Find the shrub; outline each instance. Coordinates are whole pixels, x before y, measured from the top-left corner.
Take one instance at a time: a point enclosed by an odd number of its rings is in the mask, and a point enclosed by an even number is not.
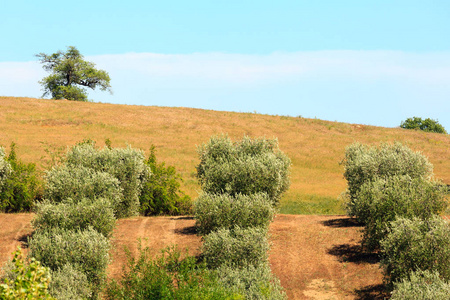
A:
[[[235,268],[225,265],[220,266],[216,271],[218,277],[223,286],[236,293],[243,294],[247,300],[256,299],[265,299],[270,300],[287,299],[286,295],[283,290],[278,279],[274,277],[268,265],[264,263],[256,266],[251,265],[243,268]]]
[[[152,261],[148,248],[143,249],[139,247],[139,257],[133,258],[128,252],[128,263],[120,282],[113,280],[107,285],[106,294],[106,299],[180,299],[245,299],[238,294],[232,292],[226,287],[219,283],[214,273],[210,271],[202,264],[197,264],[195,257],[188,256],[181,260],[181,254],[177,248],[169,248],[164,250],[161,256]]]
[[[379,248],[379,241],[386,235],[387,229],[387,225],[397,217],[428,219],[434,215],[444,211],[448,204],[445,198],[445,191],[442,185],[422,178],[411,179],[407,174],[402,176],[394,176],[387,179],[378,179],[374,181],[367,182],[363,184],[357,194],[358,204],[354,207],[360,221],[365,222],[363,245],[367,246],[370,251]]]
[[[391,223],[389,231],[385,238],[380,242],[383,255],[381,262],[388,280],[392,283],[408,277],[411,272],[421,270],[437,271],[445,281],[450,281],[450,227],[448,223],[438,216],[425,220],[421,220],[417,218],[408,219],[404,218],[398,218]]]
[[[48,268],[41,266],[40,262],[32,258],[29,264],[26,263],[21,251],[19,247],[18,250],[14,253],[14,257],[12,261],[13,267],[11,271],[13,275],[14,279],[5,279],[4,283],[0,284],[0,299],[10,300],[21,299],[54,299],[48,294],[48,289],[51,278]]]
[[[401,121],[400,127],[406,129],[414,129],[421,130],[427,132],[431,132],[447,134],[447,133],[444,127],[436,120],[435,120],[428,118],[424,120],[421,119],[423,118],[416,117],[412,117],[414,118],[409,118],[402,122]]]
[[[7,160],[5,156],[4,148],[0,147],[0,192],[2,188],[7,179],[10,175],[12,171],[11,166]]]
[[[268,227],[276,212],[271,203],[271,199],[266,194],[262,193],[247,195],[238,194],[235,196],[224,194],[214,194],[202,193],[194,203],[194,208],[196,223],[199,233],[206,234],[220,228],[230,229],[237,225],[242,228],[259,226],[264,227]]]
[[[163,214],[174,215],[191,214],[191,199],[180,190],[180,184],[181,176],[177,175],[174,167],[170,166],[166,167],[164,162],[158,163],[156,159],[155,148],[153,145],[150,150],[150,154],[148,159],[145,163],[150,168],[152,175],[143,183],[143,187],[139,197],[140,203],[140,213],[143,215],[159,215]]]
[[[358,201],[357,194],[361,186],[365,183],[381,178],[385,179],[397,175],[408,175],[412,178],[421,178],[430,179],[432,175],[433,167],[423,155],[418,152],[415,152],[400,143],[388,144],[382,144],[379,148],[363,145],[359,143],[354,143],[347,148],[343,162],[345,170],[344,176],[348,184],[348,192],[349,202],[347,206],[349,215],[359,217],[358,213],[362,211],[358,207]]]
[[[202,254],[205,261],[210,268],[216,268],[222,265],[228,265],[232,267],[240,268],[252,265],[255,266],[267,262],[268,256],[269,244],[267,236],[267,229],[259,227],[245,228],[236,227],[232,230],[226,229],[219,229],[205,236],[202,248]]]
[[[94,142],[87,141],[76,145],[66,154],[65,163],[69,166],[82,166],[100,172],[106,172],[118,179],[120,185],[123,191],[123,201],[120,202],[116,211],[118,217],[126,217],[138,214],[139,208],[139,197],[143,184],[151,174],[149,169],[144,162],[145,158],[142,151],[133,149],[130,147],[123,149],[106,147],[97,151]]]
[[[62,268],[68,263],[79,266],[81,271],[85,273],[90,283],[97,287],[103,282],[106,276],[106,268],[109,262],[109,253],[110,245],[108,239],[93,229],[91,228],[81,231],[75,231],[57,228],[49,230],[36,231],[29,243],[29,247],[32,257],[38,260],[44,265],[55,271]]]
[[[290,159],[278,149],[278,143],[276,139],[271,140],[263,138],[253,139],[245,137],[240,141],[233,143],[227,136],[213,137],[205,144],[198,149],[200,163],[197,167],[197,174],[202,188],[204,192],[215,194],[225,193],[234,196],[238,194],[243,194],[247,195],[255,193],[263,192],[269,195],[275,205],[278,203],[283,192],[287,190],[289,186],[289,176]]]
[[[58,228],[70,230],[83,230],[91,227],[106,237],[110,237],[115,226],[116,219],[115,219],[113,210],[109,201],[105,199],[89,200],[91,199],[84,199],[76,203],[65,202],[57,204],[53,204],[47,201],[36,205],[36,215],[32,222],[34,228],[39,231],[44,230],[49,230],[54,228]]]
[[[72,264],[66,264],[55,271],[51,271],[52,280],[49,289],[50,294],[57,299],[72,300],[84,299],[88,299],[92,297],[92,288],[89,282],[85,273],[78,268],[73,266]]]
[[[5,162],[5,158],[0,159],[0,181],[4,181],[0,189],[0,211],[9,212],[15,212],[28,211],[33,207],[34,201],[38,194],[39,188],[39,181],[36,174],[35,164],[31,163],[27,164],[19,160],[15,151],[16,147],[15,143],[12,143],[10,152]],[[10,174],[6,177],[4,175],[8,173]],[[1,169],[4,168],[3,174],[3,176]],[[9,163],[10,168],[6,167]]]
[[[46,174],[45,198],[57,203],[71,199],[75,204],[83,199],[91,199],[102,198],[109,199],[117,215],[119,208],[119,203],[123,200],[122,189],[118,180],[111,175],[105,172],[101,172],[81,166],[72,166],[63,165],[55,167]]]
[[[408,279],[403,279],[399,282],[394,283],[394,291],[393,289],[391,300],[416,300],[420,299],[425,300],[448,300],[450,293],[450,283],[444,280],[440,277],[438,272],[433,272],[426,270],[428,271],[420,271],[412,272],[408,277]]]

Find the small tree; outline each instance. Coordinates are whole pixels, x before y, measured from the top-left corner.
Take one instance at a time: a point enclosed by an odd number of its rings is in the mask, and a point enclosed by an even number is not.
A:
[[[425,220],[421,220],[417,218],[408,219],[401,217],[390,223],[388,233],[385,238],[380,242],[383,255],[381,262],[386,278],[389,283],[394,283],[404,278],[407,279],[411,272],[422,270],[435,271],[439,273],[440,277],[448,282],[450,279],[450,225],[442,218],[438,216]]]
[[[3,148],[1,146],[0,148],[0,193],[1,191],[3,186],[7,179],[10,175],[11,174],[12,170],[10,163],[8,161]]]
[[[35,198],[39,197],[39,190],[40,184],[36,172],[35,164],[22,162],[17,156],[16,151],[16,144],[12,142],[10,152],[7,157],[3,157],[2,151],[0,148],[0,211],[5,212],[14,212],[29,211],[33,206]],[[5,179],[2,186],[2,172],[8,175],[7,177],[3,176]],[[5,167],[2,167],[2,162],[6,167],[7,174],[5,172]]]
[[[242,228],[257,227],[263,227],[267,228],[275,216],[276,210],[272,205],[271,201],[268,195],[264,193],[259,193],[248,195],[237,194],[235,197],[227,194],[216,194],[202,193],[194,203],[194,210],[197,228],[200,233],[207,234],[220,228],[231,229],[237,226]]]
[[[375,181],[380,178],[383,179],[388,179],[394,176],[408,175],[412,178],[419,178],[430,179],[433,175],[433,167],[426,157],[419,152],[415,152],[406,146],[397,142],[393,144],[382,144],[379,148],[357,143],[350,145],[346,150],[344,159],[342,163],[345,169],[344,176],[348,184],[347,196],[349,201],[347,204],[348,215],[357,217],[358,221],[364,222],[364,217],[361,202],[357,196],[359,190],[365,183]]]
[[[289,176],[290,160],[278,147],[278,141],[275,139],[270,139],[260,138],[252,139],[246,136],[241,140],[234,142],[226,136],[214,136],[206,143],[198,148],[200,163],[197,167],[197,176],[203,191],[208,193],[217,194],[225,193],[235,197],[238,194],[248,195],[262,192],[267,194],[275,205],[278,203],[282,195],[288,188],[290,183]]]
[[[422,220],[427,220],[440,213],[446,209],[448,205],[445,195],[444,187],[438,182],[431,181],[421,178],[412,178],[406,174],[402,176],[396,176],[386,179],[381,178],[374,181],[363,184],[357,195],[358,205],[354,207],[359,209],[356,214],[365,225],[362,243],[370,250],[378,249],[380,240],[384,238],[388,232],[389,222],[393,221],[398,217],[411,218],[416,217]]]
[[[423,271],[419,270],[409,274],[408,278],[404,278],[400,281],[394,283],[394,291],[393,289],[391,300],[412,300],[421,299],[444,300],[448,300],[450,293],[450,283],[440,277],[439,273],[436,271],[429,271],[427,270]]]
[[[50,55],[44,53],[40,53],[36,55],[40,60],[45,70],[53,73],[49,76],[44,78],[39,82],[43,87],[44,92],[43,97],[51,95],[52,99],[65,99],[79,101],[87,101],[87,95],[85,87],[93,89],[98,87],[103,91],[111,91],[109,74],[103,70],[97,70],[94,63],[85,61],[79,51],[74,46],[69,46],[66,52],[59,51]]]
[[[406,129],[416,129],[421,130],[427,132],[431,132],[447,134],[447,133],[444,127],[435,120],[428,118],[424,120],[421,119],[423,118],[416,117],[412,117],[414,118],[409,118],[402,122],[401,123],[400,127]]]
[[[192,204],[190,197],[180,190],[180,181],[182,181],[181,176],[176,173],[175,167],[171,166],[166,166],[164,162],[158,163],[156,157],[156,152],[155,147],[153,144],[150,149],[149,159],[144,162],[151,170],[152,176],[147,176],[147,179],[143,181],[142,190],[139,197],[140,205],[140,213],[144,215],[157,215],[166,214],[173,215],[190,214]]]
[[[95,142],[87,140],[80,143],[74,146],[68,151],[63,163],[70,167],[85,167],[97,172],[103,172],[108,173],[118,180],[122,189],[123,195],[122,200],[115,209],[116,217],[121,218],[137,215],[139,210],[139,197],[143,185],[151,175],[151,170],[145,163],[145,158],[143,152],[129,147],[123,149],[119,148],[111,148],[106,147],[98,150],[95,146]]]

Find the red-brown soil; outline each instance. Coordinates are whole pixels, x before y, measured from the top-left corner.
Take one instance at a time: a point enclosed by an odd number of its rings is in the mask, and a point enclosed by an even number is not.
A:
[[[278,215],[270,227],[272,247],[270,254],[270,261],[273,272],[280,280],[287,293],[289,299],[383,299],[382,275],[375,255],[361,253],[358,243],[360,238],[359,227],[350,219],[344,216],[284,215]],[[112,253],[113,262],[109,268],[110,276],[118,277],[126,258],[124,246],[128,247],[132,253],[137,253],[137,239],[141,239],[142,246],[148,246],[155,256],[163,248],[177,243],[181,249],[189,248],[191,254],[196,255],[202,239],[195,234],[194,221],[191,217],[136,217],[119,220],[112,240],[115,247]],[[0,214],[0,264],[4,263],[18,245],[26,248],[26,237],[32,230],[30,223],[33,214]]]

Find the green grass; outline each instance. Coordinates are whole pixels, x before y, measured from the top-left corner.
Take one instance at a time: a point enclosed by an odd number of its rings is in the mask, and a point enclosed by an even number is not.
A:
[[[314,195],[296,195],[296,197],[292,199],[286,199],[280,203],[280,214],[291,214],[314,215],[334,215],[345,214],[342,201],[336,198]]]

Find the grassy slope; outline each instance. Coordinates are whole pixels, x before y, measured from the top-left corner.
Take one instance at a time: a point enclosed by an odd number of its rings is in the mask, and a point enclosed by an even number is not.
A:
[[[239,113],[183,108],[156,107],[94,103],[85,103],[24,98],[0,97],[0,145],[7,146],[12,142],[17,143],[19,157],[28,162],[36,162],[41,170],[47,166],[48,156],[45,151],[46,147],[53,148],[66,147],[87,138],[95,140],[102,146],[105,139],[110,138],[114,147],[123,147],[128,144],[135,148],[140,148],[147,152],[152,143],[156,146],[158,159],[176,167],[184,179],[183,188],[191,197],[195,198],[199,189],[195,176],[197,160],[196,147],[208,140],[211,135],[225,133],[234,139],[247,135],[253,137],[264,136],[270,138],[277,137],[281,148],[292,160],[291,188],[282,199],[281,213],[322,214],[331,214],[342,213],[341,206],[337,198],[346,188],[342,167],[338,164],[343,158],[346,146],[356,141],[372,144],[399,141],[425,154],[434,166],[436,177],[450,185],[450,135],[427,133],[396,128],[388,128],[332,122],[298,117],[274,116],[249,113]]]

